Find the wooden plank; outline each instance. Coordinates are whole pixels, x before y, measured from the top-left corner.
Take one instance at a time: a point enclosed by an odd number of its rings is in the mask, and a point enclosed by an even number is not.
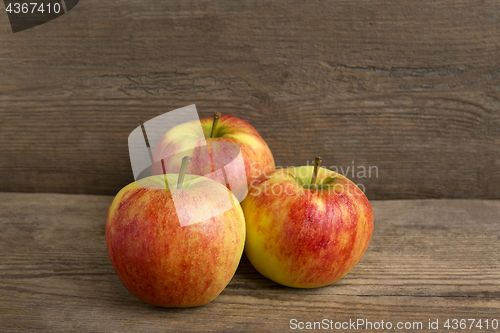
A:
[[[183,332],[205,331],[244,332],[273,332],[289,330],[291,318],[303,322],[327,319],[337,322],[361,319],[377,322],[423,322],[423,332],[428,331],[428,321],[438,319],[441,327],[447,318],[500,319],[500,227],[498,223],[500,201],[462,200],[432,200],[374,201],[375,229],[369,249],[360,263],[344,278],[333,285],[317,289],[293,289],[280,286],[258,274],[244,257],[233,279],[220,296],[206,306],[190,309],[167,309],[150,306],[134,298],[123,286],[114,272],[106,251],[104,228],[107,210],[112,198],[107,196],[42,194],[0,193],[0,325],[2,332],[150,332],[154,331]]]
[[[0,16],[0,154],[0,191],[114,194],[132,179],[127,147],[127,135],[142,122],[173,109],[195,103],[203,118],[218,111],[239,116],[254,125],[269,145],[279,166],[302,165],[321,154],[325,165],[337,168],[365,188],[371,199],[432,198],[500,198],[500,65],[498,58],[500,5],[497,1],[465,0],[446,2],[409,0],[387,3],[367,0],[306,2],[296,1],[214,1],[117,1],[110,3],[89,0],[78,4],[70,13],[49,23],[21,33],[11,34],[6,15]],[[363,168],[376,168],[371,176],[363,174]]]

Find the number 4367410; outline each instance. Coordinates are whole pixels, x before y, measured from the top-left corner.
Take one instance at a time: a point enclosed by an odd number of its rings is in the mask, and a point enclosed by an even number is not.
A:
[[[47,4],[39,3],[9,3],[6,9],[7,12],[10,13],[20,14],[21,13],[25,14],[32,13],[30,14],[41,13],[58,13],[61,11],[61,7],[60,3]]]
[[[476,320],[474,319],[449,319],[444,323],[444,328],[456,330],[461,329],[470,329],[477,328],[481,329],[485,328],[486,330],[491,329],[498,329],[499,325],[499,321],[496,319],[491,320],[485,319],[481,320],[481,319]]]

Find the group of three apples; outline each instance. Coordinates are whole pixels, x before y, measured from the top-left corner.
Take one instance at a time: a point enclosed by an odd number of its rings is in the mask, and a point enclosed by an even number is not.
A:
[[[180,124],[169,131],[159,140],[154,152],[156,163],[152,168],[154,175],[127,185],[115,197],[108,212],[106,228],[106,239],[109,256],[116,272],[123,284],[134,296],[152,305],[171,307],[189,307],[203,305],[215,299],[229,283],[236,270],[244,250],[251,264],[264,276],[286,286],[300,288],[314,288],[328,285],[340,279],[357,264],[367,249],[373,230],[373,213],[369,202],[361,190],[344,176],[320,167],[318,157],[314,166],[275,169],[274,159],[266,143],[250,124],[234,116],[216,116],[199,120],[204,134],[192,132],[193,123]],[[185,145],[178,142],[176,134],[190,132],[195,146],[184,159],[177,158]],[[224,143],[238,145],[240,155],[225,152]],[[232,155],[223,162],[228,165],[217,165],[215,154]],[[201,165],[208,165],[213,170],[203,171]]]

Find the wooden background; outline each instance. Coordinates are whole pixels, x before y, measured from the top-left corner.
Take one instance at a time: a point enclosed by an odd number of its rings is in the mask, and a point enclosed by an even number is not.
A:
[[[346,176],[364,185],[369,199],[436,198],[500,198],[500,4],[497,0],[410,1],[339,0],[335,1],[176,1],[122,0],[112,1],[82,0],[70,13],[39,27],[13,34],[6,15],[0,13],[0,191],[114,194],[133,179],[127,148],[127,135],[143,122],[173,109],[195,103],[201,116],[209,116],[215,111],[239,116],[252,124],[269,144],[278,166],[303,165],[318,155],[323,157],[325,166],[350,167],[378,167],[378,177],[365,178]]]

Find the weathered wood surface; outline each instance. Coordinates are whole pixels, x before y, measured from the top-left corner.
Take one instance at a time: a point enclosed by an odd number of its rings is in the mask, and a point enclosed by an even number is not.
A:
[[[500,48],[500,3],[494,0],[420,1],[234,1],[82,1],[68,14],[47,24],[16,34],[11,33],[6,14],[0,17],[0,191],[114,194],[133,179],[126,145],[128,134],[142,122],[173,109],[195,103],[204,118],[216,111],[237,115],[254,125],[268,143],[279,166],[304,165],[316,155],[323,156],[325,166],[356,167],[353,181],[363,184],[370,199],[433,198],[500,198]],[[378,167],[370,178],[358,177],[360,167]]]
[[[375,229],[369,249],[359,264],[343,279],[333,285],[319,289],[305,290],[282,287],[258,274],[244,257],[233,279],[220,296],[206,306],[190,309],[167,309],[150,306],[133,297],[123,286],[114,271],[107,254],[105,242],[105,217],[112,197],[83,195],[0,193],[0,325],[2,332],[190,332],[198,331],[249,332],[277,332],[290,330],[290,319],[306,322],[329,319],[335,322],[362,319],[388,322],[423,322],[424,332],[429,319],[438,319],[442,326],[447,318],[500,319],[500,201],[452,200],[374,201]]]

